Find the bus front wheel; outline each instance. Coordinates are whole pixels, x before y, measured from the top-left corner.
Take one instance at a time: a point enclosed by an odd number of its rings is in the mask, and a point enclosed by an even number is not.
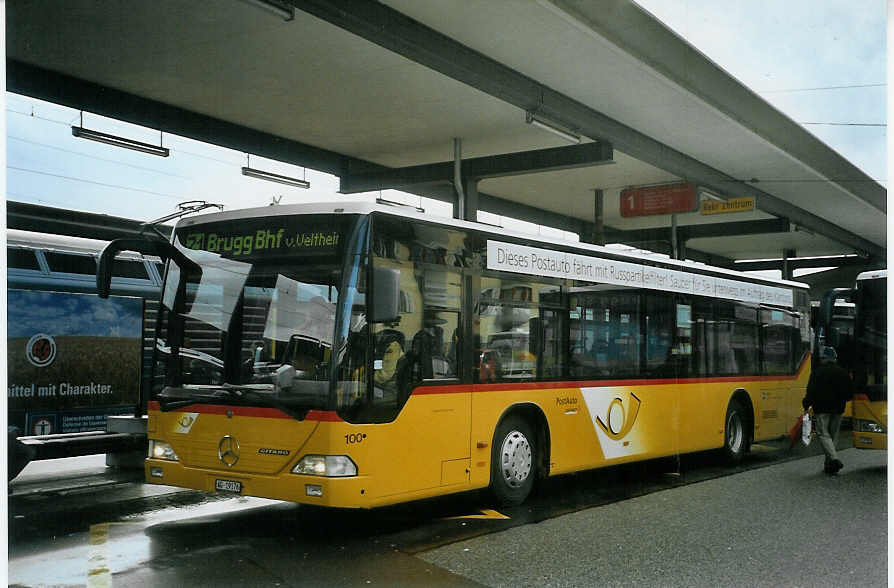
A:
[[[491,460],[491,491],[501,506],[512,506],[520,504],[527,498],[531,491],[535,480],[537,459],[536,437],[530,424],[518,415],[510,415],[501,421],[495,432]]]
[[[750,444],[750,438],[746,426],[749,421],[748,416],[740,401],[736,400],[732,400],[729,405],[726,414],[724,424],[724,445],[723,452],[728,462],[732,464],[738,464],[747,452]]]

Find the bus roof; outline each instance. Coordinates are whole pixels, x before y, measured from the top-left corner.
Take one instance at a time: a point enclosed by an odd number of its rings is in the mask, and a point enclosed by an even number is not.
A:
[[[413,206],[393,205],[354,201],[350,202],[327,202],[277,205],[217,212],[182,218],[177,224],[177,228],[212,222],[241,219],[302,214],[355,214],[364,215],[379,213],[457,228],[489,233],[497,237],[511,237],[573,249],[587,251],[638,262],[646,261],[672,267],[694,269],[741,278],[755,282],[809,289],[806,283],[764,277],[696,262],[661,258],[657,256],[623,251],[593,244],[567,241],[509,231],[489,224],[428,215]]]
[[[7,247],[24,247],[59,252],[97,255],[104,249],[109,241],[63,235],[45,233],[16,229],[7,229]],[[124,259],[146,259],[152,261],[161,261],[156,256],[143,256],[134,252],[125,251],[118,254],[115,258]]]
[[[98,253],[105,247],[107,241],[63,235],[44,233],[14,229],[7,229],[7,245],[12,246],[23,246],[71,252],[90,253]]]

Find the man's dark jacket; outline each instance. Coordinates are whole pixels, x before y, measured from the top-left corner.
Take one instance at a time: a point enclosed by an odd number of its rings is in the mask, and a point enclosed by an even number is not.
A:
[[[807,387],[807,391],[802,403],[805,410],[812,405],[814,413],[825,413],[842,414],[845,408],[845,403],[853,397],[852,381],[847,371],[843,368],[833,363],[823,363],[812,372]]]

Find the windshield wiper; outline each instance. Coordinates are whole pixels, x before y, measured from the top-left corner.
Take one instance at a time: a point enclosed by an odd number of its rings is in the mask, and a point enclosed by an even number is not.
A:
[[[207,403],[218,401],[222,398],[217,394],[197,394],[193,391],[188,389],[166,387],[158,396],[161,401],[161,410],[165,412],[193,404]],[[164,402],[167,398],[172,400]]]
[[[255,388],[228,384],[224,384],[222,389],[228,392],[232,398],[238,398],[260,403],[270,407],[278,409],[297,420],[303,420],[309,410],[300,411],[281,401],[273,395],[261,393]]]
[[[297,420],[304,420],[309,409],[299,410],[281,401],[272,395],[259,392],[256,387],[230,384],[222,384],[224,385],[204,387],[200,390],[210,392],[210,394],[198,394],[185,396],[183,392],[190,394],[191,390],[178,389],[174,391],[168,387],[159,394],[159,399],[172,398],[161,405],[161,410],[165,412],[193,404],[220,402],[221,400],[232,399],[254,402],[278,409]]]

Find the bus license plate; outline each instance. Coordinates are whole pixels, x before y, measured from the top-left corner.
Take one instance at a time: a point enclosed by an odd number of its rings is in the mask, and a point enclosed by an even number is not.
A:
[[[220,479],[215,480],[215,489],[219,491],[238,493],[241,493],[242,489],[242,483],[238,481]]]

